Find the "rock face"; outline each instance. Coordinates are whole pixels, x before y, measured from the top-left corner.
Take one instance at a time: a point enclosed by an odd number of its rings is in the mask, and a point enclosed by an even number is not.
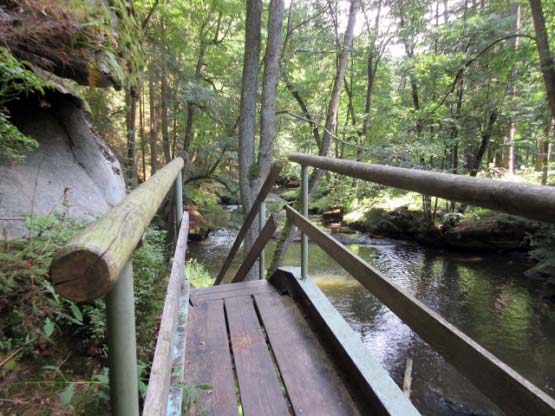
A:
[[[39,143],[39,148],[34,152],[28,154],[24,163],[12,166],[0,161],[0,230],[5,229],[10,240],[27,234],[23,218],[28,215],[43,216],[56,212],[61,212],[73,217],[91,220],[104,213],[124,198],[126,192],[120,164],[112,152],[98,136],[90,123],[82,102],[73,95],[52,90],[43,98],[33,97],[14,103],[10,107],[13,122],[22,132],[35,138]]]

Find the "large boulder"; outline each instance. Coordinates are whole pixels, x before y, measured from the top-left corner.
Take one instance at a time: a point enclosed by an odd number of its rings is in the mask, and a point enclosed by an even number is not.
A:
[[[42,97],[32,97],[12,102],[9,107],[13,123],[24,133],[36,139],[39,143],[38,149],[26,155],[26,160],[22,164],[12,165],[0,160],[0,230],[5,229],[10,240],[27,234],[24,220],[27,215],[43,216],[58,212],[86,220],[92,220],[104,213],[124,198],[126,192],[120,164],[112,152],[93,129],[82,101],[72,94],[59,88]]]

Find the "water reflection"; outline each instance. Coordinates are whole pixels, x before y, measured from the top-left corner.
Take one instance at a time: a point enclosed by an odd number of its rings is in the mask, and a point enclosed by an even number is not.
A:
[[[350,249],[386,274],[388,278],[462,330],[549,394],[555,396],[555,307],[544,299],[544,285],[540,282],[528,280],[522,276],[530,264],[503,255],[441,251],[405,242],[372,239],[364,236],[347,236],[339,236],[362,244],[348,244]],[[412,400],[422,413],[432,415],[499,414],[498,410],[455,370],[446,363],[388,309],[315,245],[311,244],[309,251],[309,273],[342,315],[366,344],[374,357],[386,368],[397,382],[401,384],[406,358],[409,353],[414,359]],[[234,233],[220,230],[201,243],[190,246],[190,253],[206,266],[212,274],[216,274],[234,238]],[[298,266],[300,262],[300,244],[293,243],[287,253],[284,264]],[[271,243],[265,255],[270,258],[273,247]],[[239,264],[235,263],[230,270],[230,274],[234,273]]]

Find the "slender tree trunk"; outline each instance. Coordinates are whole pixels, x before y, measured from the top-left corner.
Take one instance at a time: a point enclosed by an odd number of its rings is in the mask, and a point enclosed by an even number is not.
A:
[[[168,82],[168,78],[167,57],[165,54],[162,58],[162,66],[161,89],[161,114],[162,136],[162,141],[165,161],[168,163],[171,161],[170,142],[169,135],[169,126],[168,103],[169,99]]]
[[[504,167],[507,168],[510,174],[515,174],[515,163],[516,159],[515,146],[516,124],[513,116],[510,116],[508,130],[504,138],[505,146],[503,156]],[[517,34],[520,29],[520,22],[521,8],[520,4],[516,3],[512,5],[512,18],[513,16],[512,32]],[[518,66],[515,64],[512,69],[509,81],[509,95],[512,101],[514,100],[516,93],[516,81],[518,74]],[[510,46],[515,52],[518,48],[519,44],[519,38],[515,37],[508,40]]]
[[[540,66],[542,72],[547,95],[548,102],[552,117],[555,117],[555,62],[551,54],[548,37],[545,25],[545,21],[543,13],[541,0],[530,0],[530,4],[535,31],[539,58]]]
[[[374,29],[372,36],[372,40],[368,50],[367,63],[367,82],[365,102],[365,116],[363,121],[362,134],[365,139],[368,143],[369,135],[370,117],[372,105],[372,97],[374,84],[378,61],[378,57],[376,57],[376,48],[375,41],[379,33],[379,27],[381,12],[382,1],[379,0],[378,5]]]
[[[336,131],[340,97],[348,59],[352,45],[354,28],[356,21],[356,16],[359,6],[359,0],[351,0],[349,16],[344,36],[342,48],[339,55],[338,64],[328,108],[325,126],[325,130],[322,137],[322,144],[319,154],[322,156],[327,156],[331,147],[331,143]],[[281,232],[275,248],[270,271],[276,270],[282,262],[284,256],[291,241],[292,231],[292,224],[288,219]],[[309,197],[314,194],[320,183],[322,172],[318,169],[314,169],[309,179]]]
[[[276,91],[279,79],[279,70],[281,54],[281,38],[284,9],[284,4],[283,0],[271,0],[269,9],[268,26],[268,36],[264,61],[265,63],[262,85],[262,98],[260,118],[260,136],[258,162],[260,173],[260,181],[264,180],[270,169],[276,132],[275,131]]]
[[[146,181],[146,165],[145,144],[145,140],[144,117],[144,97],[143,90],[141,87],[139,102],[139,119],[140,131],[141,147],[141,158],[142,166],[143,182]]]
[[[552,153],[552,144],[551,140],[555,137],[555,116],[550,121],[550,127],[548,131],[547,137],[543,140],[542,157],[541,159],[542,163],[542,170],[541,185],[546,185],[547,184],[549,168],[549,163],[551,159]]]
[[[489,142],[492,136],[495,123],[497,119],[497,112],[495,109],[490,115],[487,126],[484,132],[483,131],[481,142],[478,150],[475,156],[472,166],[470,170],[470,176],[474,177],[477,176],[481,163]]]
[[[156,116],[155,93],[155,89],[154,68],[152,62],[149,68],[149,104],[150,102],[149,111],[150,154],[151,176],[154,175],[157,169],[157,164],[156,143],[157,139],[156,128]]]
[[[126,87],[126,102],[127,108],[126,117],[127,139],[127,151],[125,163],[125,176],[127,180],[127,185],[134,189],[138,185],[135,156],[136,156],[136,124],[137,102],[138,95],[136,87],[130,85]]]
[[[239,130],[240,141],[239,146],[240,192],[243,212],[245,219],[254,201],[258,174],[255,162],[256,107],[259,62],[261,43],[261,24],[262,0],[246,0],[246,19],[248,23],[246,27],[244,61],[243,68],[240,110],[241,116]],[[244,245],[246,253],[251,248],[259,232],[259,228],[256,220],[247,234]],[[255,265],[247,276],[247,280],[259,279],[258,267]]]
[[[183,146],[183,150],[188,152],[194,136],[193,125],[196,108],[195,104],[191,102],[187,102],[187,116],[186,127]],[[206,51],[206,46],[205,41],[201,39],[199,54],[196,65],[195,70],[195,81],[197,82],[201,80],[202,74],[202,68],[204,64],[204,58]]]

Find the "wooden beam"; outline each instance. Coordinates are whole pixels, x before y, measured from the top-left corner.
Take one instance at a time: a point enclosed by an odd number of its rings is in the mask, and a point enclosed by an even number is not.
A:
[[[261,202],[265,201],[268,194],[270,192],[284,165],[282,161],[277,161],[273,163],[271,168],[244,222],[241,227],[235,240],[229,252],[215,281],[214,285],[220,284],[239,249],[249,229],[259,212]]]
[[[231,282],[234,283],[241,282],[249,272],[266,245],[273,235],[277,227],[274,217],[271,214],[270,216],[250,250]]]
[[[363,403],[373,411],[363,414],[401,416],[416,416],[421,415],[387,372],[372,356],[361,340],[359,335],[354,332],[325,295],[309,278],[301,278],[300,268],[287,267],[278,269],[270,278],[270,283],[294,298],[320,338],[322,342],[330,352],[338,367],[345,373],[344,377],[349,384],[349,391],[354,399]]]
[[[380,184],[417,192],[446,199],[465,203],[551,223],[555,223],[555,187],[543,186],[480,178],[452,174],[385,166],[298,153],[289,153],[289,160],[305,165]]]
[[[147,228],[184,165],[184,160],[179,156],[130,193],[127,197],[100,219],[88,227],[80,234],[59,250],[50,267],[50,278],[57,291],[63,296],[74,301],[89,301],[104,295],[111,290]]]
[[[181,224],[167,289],[158,337],[147,390],[146,398],[143,410],[143,416],[165,416],[167,407],[172,371],[173,351],[181,301],[181,290],[183,281],[189,224],[188,213],[184,212]]]
[[[379,271],[318,228],[294,209],[286,207],[287,217],[332,258],[343,267],[401,319],[456,368],[480,390],[509,415],[522,415],[553,416],[555,412],[555,400],[545,393],[443,318],[390,281]]]

